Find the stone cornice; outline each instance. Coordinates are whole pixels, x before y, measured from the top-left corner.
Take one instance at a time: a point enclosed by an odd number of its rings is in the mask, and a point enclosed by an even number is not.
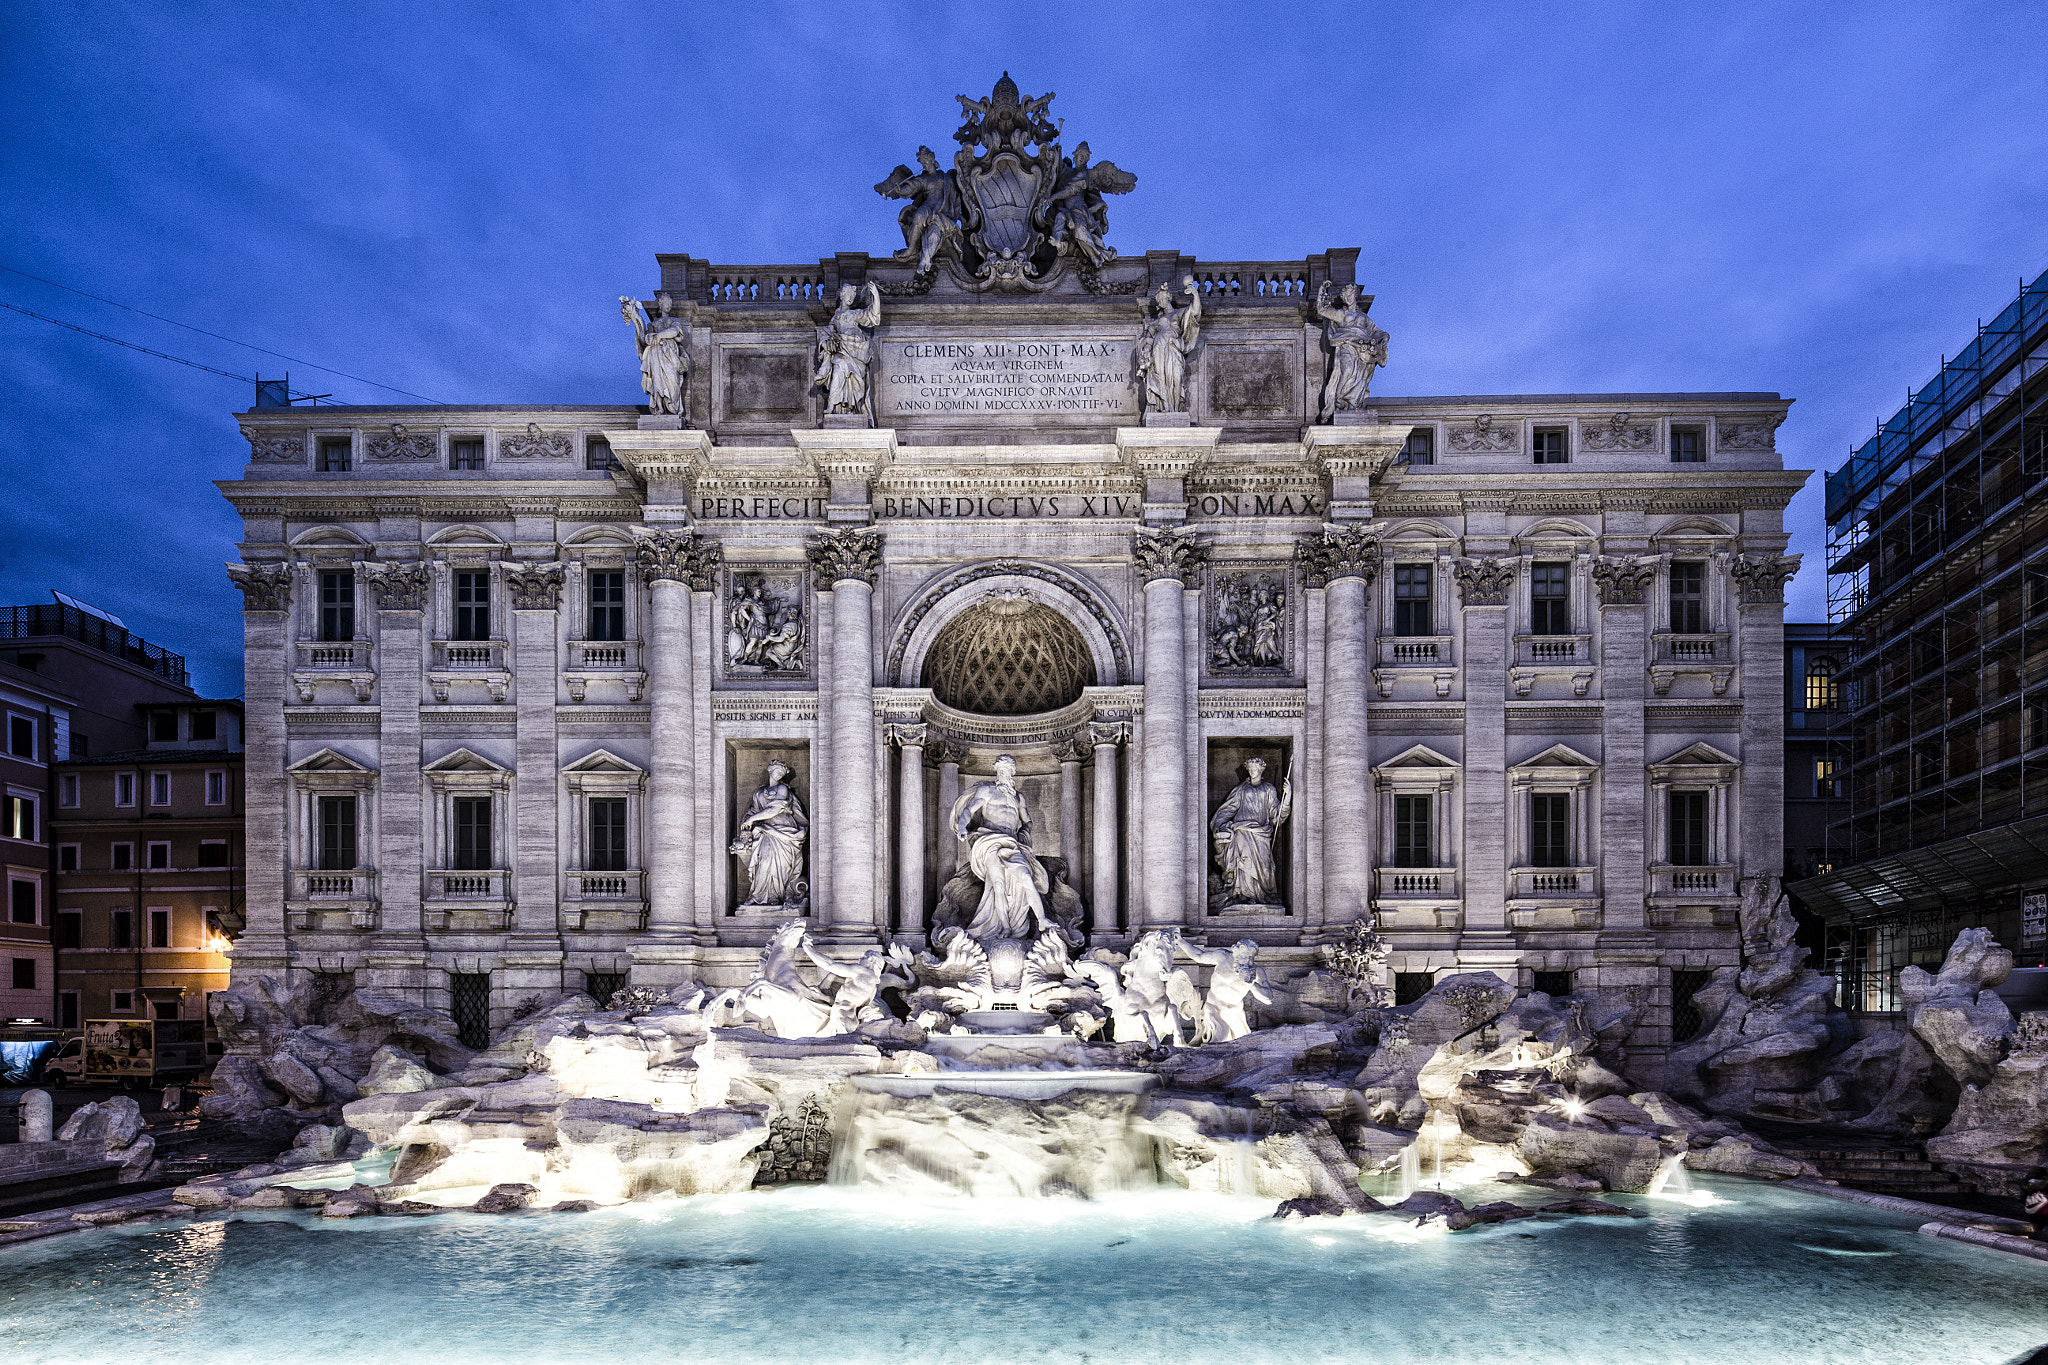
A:
[[[1378,479],[1390,468],[1413,428],[1407,424],[1394,425],[1312,426],[1304,433],[1304,448],[1309,459],[1326,477]]]
[[[791,432],[801,459],[823,479],[872,481],[880,470],[893,462],[898,452],[895,430],[887,428],[830,428],[816,429],[794,428]]]
[[[1120,460],[1140,479],[1185,478],[1212,457],[1222,434],[1220,427],[1121,427],[1116,429],[1116,444]]]

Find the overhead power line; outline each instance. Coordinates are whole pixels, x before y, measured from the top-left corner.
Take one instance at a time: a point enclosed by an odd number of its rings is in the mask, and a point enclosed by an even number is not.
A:
[[[159,351],[39,314],[5,301],[0,301],[0,306],[23,315],[140,352],[224,377],[252,384],[258,382],[254,377],[236,374],[194,361]],[[296,393],[292,397],[311,398],[315,395]]]
[[[320,371],[333,374],[378,388],[416,398],[427,403],[446,406],[436,400],[402,389],[336,370],[232,338],[155,314],[108,298],[69,286],[7,266],[0,264],[0,270],[33,280],[84,297],[88,298],[174,326],[248,349],[279,358]],[[162,354],[156,352],[150,354]]]

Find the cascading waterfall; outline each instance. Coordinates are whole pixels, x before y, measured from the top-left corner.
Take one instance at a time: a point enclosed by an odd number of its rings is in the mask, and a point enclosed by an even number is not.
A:
[[[1689,1198],[1692,1191],[1684,1163],[1684,1153],[1672,1152],[1663,1157],[1645,1192],[1650,1197]]]
[[[1404,1201],[1421,1187],[1421,1166],[1420,1141],[1408,1144],[1400,1153],[1398,1197]]]

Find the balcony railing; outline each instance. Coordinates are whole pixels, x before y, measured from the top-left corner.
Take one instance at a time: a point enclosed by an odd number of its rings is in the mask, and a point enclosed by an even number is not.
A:
[[[432,667],[438,670],[500,672],[506,669],[506,642],[498,640],[482,641],[433,641]]]
[[[1587,635],[1525,635],[1515,637],[1515,664],[1526,666],[1561,665],[1590,665],[1593,660],[1591,637]]]
[[[110,622],[70,606],[52,603],[0,608],[0,640],[29,640],[41,637],[65,638],[143,668],[181,687],[189,684],[185,658],[155,645]]]
[[[639,701],[646,678],[642,662],[642,643],[636,640],[623,641],[569,641],[568,656],[563,669],[563,679],[574,701],[583,702],[590,681],[601,680],[619,683],[624,686],[629,701]]]
[[[431,870],[427,873],[428,885],[427,899],[434,901],[504,901],[510,898],[509,884],[512,874],[507,870]]]
[[[290,898],[294,900],[327,900],[341,902],[375,899],[377,872],[369,869],[349,870],[294,870],[291,874]]]
[[[344,641],[296,641],[298,668],[311,672],[355,673],[368,671],[371,667],[371,642],[366,640]]]
[[[333,870],[295,869],[289,872],[286,912],[288,925],[293,929],[311,931],[335,929],[373,930],[379,927],[379,910],[376,898],[377,872],[371,869]]]
[[[1733,866],[1658,866],[1651,868],[1650,896],[1664,898],[1696,896],[1708,899],[1732,899],[1738,896],[1737,873]]]
[[[622,871],[603,871],[571,870],[566,873],[565,898],[581,900],[636,900],[641,898],[644,873],[638,870]]]
[[[1454,900],[1459,895],[1457,871],[1453,868],[1380,868],[1375,870],[1378,898],[1385,901],[1430,900]]]
[[[1712,635],[1663,633],[1653,636],[1652,663],[1695,665],[1727,664],[1732,662],[1731,637],[1725,634]]]
[[[1383,635],[1378,638],[1378,658],[1382,667],[1429,667],[1450,665],[1452,658],[1452,641],[1450,636],[1393,636]]]
[[[1593,867],[1554,868],[1514,868],[1509,870],[1508,900],[1582,900],[1596,898],[1599,893],[1598,869]]]

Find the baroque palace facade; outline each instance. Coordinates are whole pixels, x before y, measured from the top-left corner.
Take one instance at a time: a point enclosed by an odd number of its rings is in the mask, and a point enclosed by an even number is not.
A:
[[[1738,960],[1742,884],[1782,865],[1782,586],[1794,570],[1781,512],[1807,475],[1784,469],[1772,436],[1790,404],[1773,393],[1374,397],[1387,348],[1346,250],[1285,262],[1205,262],[1170,251],[1115,255],[1103,200],[1135,179],[1074,149],[1006,79],[987,102],[970,102],[953,170],[901,168],[877,190],[903,200],[904,250],[789,266],[725,266],[665,255],[654,300],[627,301],[647,406],[257,408],[239,416],[252,461],[223,491],[243,517],[249,891],[235,974],[332,973],[452,1011],[474,1031],[557,989],[745,981],[768,934],[797,914],[836,952],[896,939],[915,948],[980,886],[955,837],[955,805],[1012,755],[1047,906],[1078,904],[1093,947],[1166,924],[1213,945],[1251,938],[1283,987],[1351,924],[1375,914],[1399,974],[1492,970],[1528,989],[1639,988],[1652,1000],[1631,1051],[1668,1047],[1674,985]]]

